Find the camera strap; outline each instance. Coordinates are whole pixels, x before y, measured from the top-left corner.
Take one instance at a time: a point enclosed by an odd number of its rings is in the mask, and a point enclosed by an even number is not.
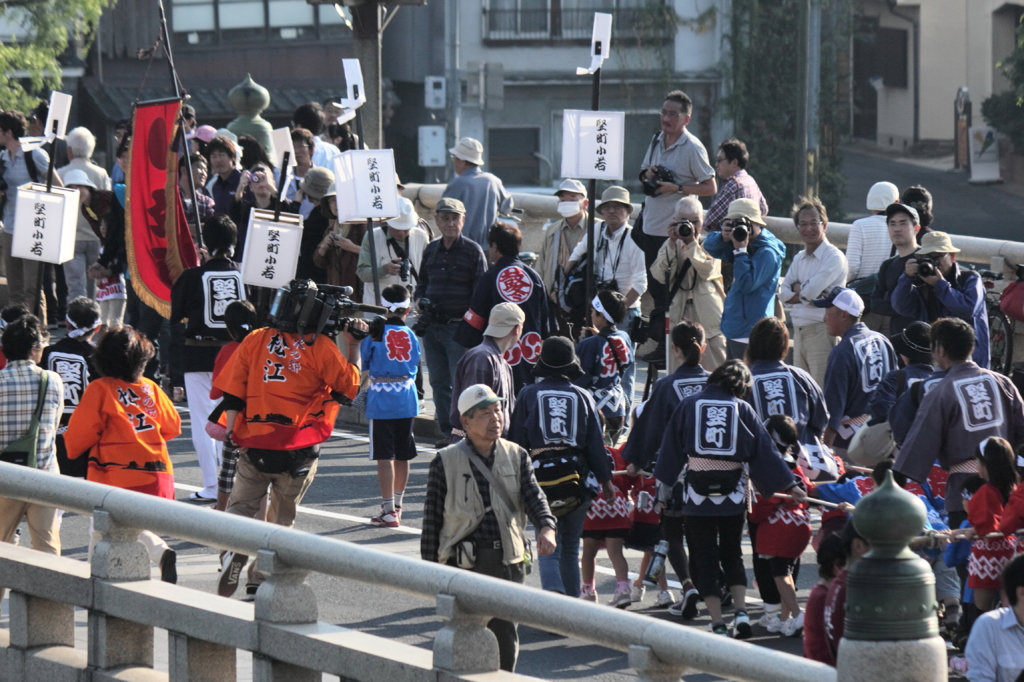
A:
[[[409,260],[410,272],[413,278],[418,282],[419,278],[418,273],[415,267],[412,263],[411,259],[409,259],[405,250],[399,243],[399,242],[392,237],[388,237],[387,242],[389,246],[399,258]]]
[[[668,295],[667,304],[670,305],[676,294],[681,289],[682,283],[687,273],[690,269],[692,264],[690,259],[686,258],[680,266],[672,285],[671,290]]]
[[[616,279],[616,273],[621,259],[622,253],[626,239],[630,236],[629,232],[631,228],[627,225],[619,229],[624,231],[619,243],[619,247],[612,268],[610,279]],[[601,247],[605,252],[604,264],[607,264],[611,246],[611,241],[605,234],[606,226],[601,229],[603,239]]]

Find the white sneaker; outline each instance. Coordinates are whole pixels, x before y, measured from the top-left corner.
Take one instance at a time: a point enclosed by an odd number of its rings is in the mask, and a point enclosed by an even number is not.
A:
[[[804,623],[804,612],[802,612],[796,616],[789,619],[782,624],[781,633],[784,637],[796,637],[803,633],[802,632]]]
[[[597,603],[598,599],[598,593],[593,588],[583,587],[581,590],[580,599],[585,601]]]
[[[608,605],[617,608],[624,609],[628,607],[632,602],[631,594],[629,589],[621,591],[617,589],[612,598],[609,600]]]
[[[782,631],[783,621],[780,619],[778,610],[771,612],[765,612],[759,620],[757,624],[768,631],[770,633],[776,634]]]
[[[673,605],[676,601],[676,599],[672,592],[668,590],[664,590],[659,592],[658,596],[655,603],[655,608],[667,608]]]
[[[643,601],[646,591],[646,587],[642,585],[638,586],[634,584],[630,584],[630,595],[632,603],[639,603]]]

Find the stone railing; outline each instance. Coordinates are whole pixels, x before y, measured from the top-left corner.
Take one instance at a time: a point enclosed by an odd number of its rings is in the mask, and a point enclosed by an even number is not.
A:
[[[958,260],[982,265],[998,272],[1004,270],[1010,275],[1015,264],[1024,263],[1024,243],[959,235],[951,235],[954,245],[962,251],[957,256]],[[548,194],[513,194],[514,204],[522,222],[524,250],[539,250],[542,243],[542,226],[549,220],[561,218],[556,210],[557,198]],[[421,216],[433,220],[432,210],[443,193],[445,185],[408,184],[402,196],[413,200]],[[800,245],[802,242],[791,219],[787,218],[768,217],[766,221],[769,230],[784,243]],[[850,228],[850,224],[830,222],[828,226],[828,237],[830,242],[845,250]],[[633,218],[637,215],[639,204],[634,204]]]
[[[499,671],[497,643],[485,624],[496,616],[628,652],[629,663],[642,680],[674,681],[687,671],[706,671],[729,679],[762,682],[836,682],[836,669],[794,656],[666,622],[379,550],[111,487],[0,463],[0,495],[92,515],[101,537],[89,564],[0,543],[0,587],[10,589],[10,632],[0,631],[0,681],[225,682],[236,679],[236,650],[253,652],[253,679],[262,682],[314,682],[324,672],[360,682],[485,682],[528,678]],[[435,638],[432,651],[318,621],[317,598],[304,578],[313,571],[434,598],[444,623]],[[136,540],[140,529],[257,557],[257,566],[268,576],[253,605],[150,579],[148,551]],[[153,671],[154,627],[168,630],[169,674]],[[74,649],[74,607],[88,610],[88,652]]]

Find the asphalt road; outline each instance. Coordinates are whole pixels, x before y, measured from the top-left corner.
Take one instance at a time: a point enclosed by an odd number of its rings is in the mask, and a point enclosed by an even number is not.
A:
[[[854,146],[843,149],[843,173],[846,178],[843,207],[847,222],[867,214],[865,203],[868,190],[875,182],[888,181],[897,185],[902,191],[913,185],[922,185],[933,194],[935,220],[931,228],[956,234],[998,239],[1021,240],[1024,233],[1024,197],[1016,195],[997,185],[971,185],[966,172],[952,171],[952,157],[946,170],[941,163],[899,159],[860,152]]]
[[[323,448],[318,474],[304,501],[295,525],[298,529],[394,553],[419,557],[419,534],[428,468],[434,452],[429,444],[421,443],[421,455],[414,461],[404,504],[403,528],[396,530],[378,529],[368,525],[368,518],[378,510],[380,502],[374,465],[368,460],[365,431],[343,428]],[[321,620],[430,649],[439,625],[433,601],[373,585],[315,574],[308,578],[318,597]],[[517,673],[552,679],[588,678],[608,682],[636,679],[624,653],[576,640],[553,635],[526,626],[519,629],[522,648]],[[167,539],[179,555],[179,584],[209,593],[216,592],[218,549]],[[190,441],[188,415],[184,412],[184,434],[170,443],[179,500],[183,500],[202,482]],[[68,513],[62,524],[63,555],[85,560],[88,546],[88,518]],[[801,654],[801,640],[770,636],[755,625],[755,645]],[[597,587],[603,601],[610,597],[616,586],[608,560],[600,559]],[[817,575],[812,554],[806,554],[800,580],[800,595],[804,600]],[[666,610],[652,609],[654,595],[648,593],[645,602],[629,608],[652,617],[671,619]],[[166,666],[166,643],[157,632],[157,669]],[[239,679],[244,679],[252,659],[245,652],[239,654]],[[751,616],[754,621],[762,614],[752,586]],[[79,646],[84,647],[85,612],[79,614]],[[721,678],[696,673],[683,679],[704,682]],[[628,554],[631,571],[639,570],[639,553]],[[709,621],[703,612],[698,621],[686,624],[706,629]],[[536,572],[526,580],[529,586],[540,588]],[[5,600],[0,627],[5,627],[7,605]]]

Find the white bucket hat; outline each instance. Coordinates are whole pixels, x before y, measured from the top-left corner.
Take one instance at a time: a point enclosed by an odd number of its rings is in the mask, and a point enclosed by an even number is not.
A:
[[[452,155],[464,161],[480,166],[484,165],[483,156],[483,147],[481,143],[475,139],[468,137],[464,137],[452,148],[448,150]]]
[[[418,217],[415,212],[414,206],[410,200],[403,197],[398,197],[398,203],[400,214],[397,218],[390,218],[385,222],[391,227],[398,230],[410,230],[417,226],[418,222]]]

